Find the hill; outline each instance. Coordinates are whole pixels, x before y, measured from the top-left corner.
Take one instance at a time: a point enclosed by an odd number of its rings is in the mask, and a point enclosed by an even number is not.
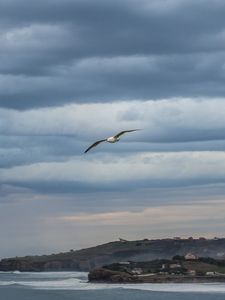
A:
[[[90,282],[125,283],[155,283],[178,282],[188,283],[193,282],[225,282],[225,260],[216,260],[212,258],[199,257],[201,258],[188,259],[183,256],[174,256],[171,260],[165,259],[159,259],[151,261],[139,262],[133,262],[131,261],[127,262],[115,263],[98,268],[90,271],[88,277]]]
[[[0,262],[0,271],[12,271],[16,270],[23,271],[67,271],[71,270],[82,271],[88,271],[111,263],[125,261],[148,261],[156,259],[169,259],[176,255],[182,256],[189,252],[190,252],[202,257],[210,257],[218,259],[223,259],[225,256],[225,238],[219,239],[161,239],[149,240],[147,239],[135,241],[126,241],[124,240],[112,242],[94,247],[79,250],[56,254],[37,256],[32,256],[18,257],[3,259]]]

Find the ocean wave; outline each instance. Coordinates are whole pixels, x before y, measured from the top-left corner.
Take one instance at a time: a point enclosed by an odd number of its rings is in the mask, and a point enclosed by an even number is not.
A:
[[[0,274],[15,274],[20,275],[18,274],[25,275],[32,275],[30,276],[36,275],[40,275],[41,277],[46,276],[52,277],[57,276],[63,277],[64,276],[68,277],[69,276],[87,276],[88,274],[88,272],[74,271],[67,271],[61,272],[63,271],[55,272],[50,271],[42,272],[23,272],[19,271],[15,270],[17,271],[0,271]]]
[[[81,281],[80,279],[72,278],[68,278],[70,279],[60,280],[42,280],[24,281],[26,280],[20,281],[0,281],[0,285],[6,286],[9,285],[18,285],[30,287],[34,288],[53,289],[65,289],[73,287],[76,289],[81,283]]]
[[[18,281],[0,282],[0,285],[6,286],[9,285],[14,285],[28,287],[36,289],[55,290],[94,290],[117,289],[131,289],[148,291],[161,292],[190,292],[213,293],[225,293],[225,285],[220,283],[216,284],[184,284],[180,283],[176,284],[124,284],[95,284],[83,281],[77,279],[71,278],[71,279],[51,281]]]
[[[25,273],[18,273],[4,274],[12,278],[5,278],[2,281],[0,275],[0,286],[11,286],[13,285],[22,286],[35,289],[60,290],[93,290],[118,289],[130,289],[150,291],[159,292],[190,292],[213,293],[225,293],[225,283],[186,283],[167,283],[163,284],[163,283],[158,284],[156,283],[152,284],[148,283],[140,284],[114,284],[92,283],[88,283],[87,273],[81,272],[45,272],[41,273],[27,272]]]
[[[190,283],[184,284],[186,283],[164,283],[166,284],[160,283],[149,283],[143,284],[132,284],[128,286],[130,287],[126,286],[125,288],[133,289],[150,291],[159,292],[183,292],[181,293],[188,292],[192,292],[211,293],[225,293],[225,284],[223,283],[195,283],[197,284]]]

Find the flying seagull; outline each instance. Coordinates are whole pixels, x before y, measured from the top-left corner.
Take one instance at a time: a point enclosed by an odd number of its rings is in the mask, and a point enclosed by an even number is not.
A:
[[[122,131],[115,135],[107,138],[105,139],[99,140],[95,142],[90,146],[86,149],[84,153],[86,153],[91,149],[95,147],[99,144],[103,142],[107,142],[112,143],[118,142],[120,140],[120,136],[124,135],[123,134],[139,130],[141,129],[132,129],[130,130],[126,130]]]

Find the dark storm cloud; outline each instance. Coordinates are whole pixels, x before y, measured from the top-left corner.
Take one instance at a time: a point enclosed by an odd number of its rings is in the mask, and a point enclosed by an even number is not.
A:
[[[20,1],[1,1],[0,8],[0,14],[2,23],[12,27],[20,27],[35,24],[54,24],[65,25],[70,29],[74,29],[70,32],[74,38],[71,43],[75,48],[70,50],[77,50],[76,52],[82,56],[104,55],[133,54],[166,53],[189,52],[193,50],[209,51],[211,49],[222,49],[223,42],[218,39],[216,44],[210,45],[207,42],[207,35],[214,34],[220,34],[224,29],[224,17],[225,5],[223,1],[216,1],[212,6],[210,1],[162,1],[128,0],[108,2],[102,0],[88,1],[73,0],[65,1],[54,1],[50,0],[33,3],[26,0]],[[77,32],[80,39],[77,44],[76,36]]]
[[[65,67],[55,71],[54,75],[30,77],[23,75],[2,75],[2,81],[0,95],[0,104],[2,107],[15,108],[29,108],[33,107],[59,105],[70,102],[104,102],[116,100],[128,100],[139,99],[146,100],[150,98],[156,99],[168,97],[181,96],[225,96],[224,77],[224,69],[222,63],[224,59],[224,54],[218,55],[215,57],[203,55],[173,58],[169,56],[162,58],[146,58],[133,57],[129,59],[125,58],[99,59],[92,59],[70,67]]]
[[[195,233],[202,228],[201,235],[208,234],[217,235],[224,229],[225,129],[225,64],[225,2],[221,0],[212,1],[206,0],[116,0],[112,1],[98,0],[0,0],[0,215],[3,225],[0,232],[2,245],[0,256],[34,253],[74,248],[74,240],[77,248],[97,244],[114,239],[118,232],[128,239],[140,238],[144,233],[162,236],[189,234],[189,230]],[[124,136],[118,144],[103,143],[87,155],[83,155],[84,150],[94,141],[114,134],[127,128],[142,128],[143,130]],[[114,220],[115,227],[101,226],[105,219]]]
[[[0,16],[1,22],[0,39],[2,46],[1,52],[0,83],[0,106],[5,107],[23,109],[34,107],[58,105],[70,102],[88,102],[139,99],[159,98],[177,96],[221,96],[225,95],[224,80],[223,55],[225,28],[224,14],[225,10],[225,3],[221,1],[215,1],[213,7],[210,1],[138,1],[52,1],[48,0],[35,3],[28,1],[0,1]]]

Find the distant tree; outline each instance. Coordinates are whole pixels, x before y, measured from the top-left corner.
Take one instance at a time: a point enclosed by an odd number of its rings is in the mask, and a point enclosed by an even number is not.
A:
[[[176,255],[171,259],[173,260],[184,261],[185,259],[185,257],[184,256]]]
[[[217,264],[217,261],[214,259],[210,257],[200,257],[198,260],[205,263],[212,264]]]

